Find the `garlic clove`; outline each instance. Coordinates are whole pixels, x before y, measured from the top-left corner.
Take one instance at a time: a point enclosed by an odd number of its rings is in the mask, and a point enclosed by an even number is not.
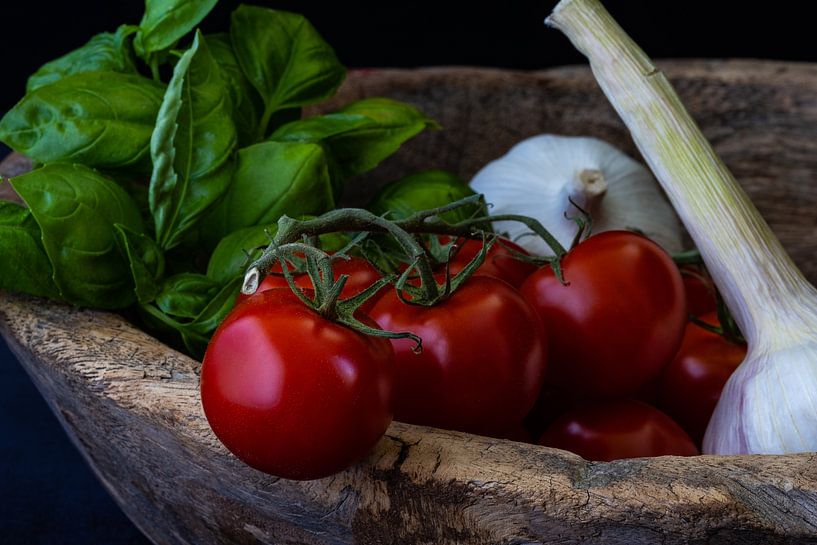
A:
[[[569,218],[580,213],[569,201],[572,200],[591,214],[594,232],[622,229],[638,229],[672,254],[682,250],[682,230],[678,219],[650,172],[642,165],[608,143],[591,137],[571,137],[545,134],[532,137],[518,143],[503,156],[488,164],[474,176],[470,184],[475,191],[484,194],[493,214],[523,214],[537,219],[565,246],[569,245],[578,230],[576,223]],[[522,223],[494,222],[495,229],[508,235],[532,254],[549,255],[553,253],[539,237],[522,236],[529,231]]]
[[[747,454],[752,453],[781,454],[813,451],[817,441],[817,365],[817,343],[812,341],[804,345],[767,352],[756,350],[751,352],[727,382],[704,437],[703,452],[722,454]]]

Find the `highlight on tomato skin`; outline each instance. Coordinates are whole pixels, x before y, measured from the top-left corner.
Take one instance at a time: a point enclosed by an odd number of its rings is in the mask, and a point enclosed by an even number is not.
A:
[[[206,353],[202,366],[200,387],[203,410],[215,434],[230,451],[247,464],[264,472],[290,479],[314,479],[328,476],[347,468],[363,458],[383,435],[392,419],[392,392],[394,376],[394,352],[386,339],[361,334],[324,318],[304,305],[289,289],[273,289],[253,296],[235,308],[216,331]],[[370,326],[377,327],[367,316],[361,316]]]
[[[647,404],[631,399],[618,400],[587,404],[565,413],[549,426],[539,440],[540,445],[567,450],[591,461],[610,461],[619,459],[668,455],[689,456],[700,454],[698,448],[682,428],[667,415]]]
[[[687,319],[684,287],[679,271],[672,259],[662,248],[642,235],[625,231],[608,231],[588,238],[567,253],[561,261],[564,283],[559,280],[550,266],[543,266],[527,278],[519,291],[539,314],[551,339],[547,381],[571,393],[600,399],[631,396],[656,376],[675,354],[680,344]]]
[[[680,349],[674,359],[662,372],[659,383],[658,396],[658,406],[679,423],[689,434],[696,443],[700,445],[712,414],[728,379],[746,357],[747,349],[746,344],[736,344],[715,333],[693,323],[688,323]],[[717,312],[711,312],[700,317],[703,322],[714,325],[719,325]]]

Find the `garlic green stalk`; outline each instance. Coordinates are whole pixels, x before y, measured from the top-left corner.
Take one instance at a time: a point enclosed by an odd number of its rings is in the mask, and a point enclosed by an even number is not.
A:
[[[642,165],[611,145],[595,138],[540,135],[519,142],[505,155],[487,165],[475,175],[470,184],[476,192],[484,194],[493,214],[520,214],[532,217],[541,222],[562,245],[569,246],[579,227],[569,217],[579,213],[570,201],[588,211],[593,219],[593,233],[617,229],[638,229],[671,253],[682,251],[681,227],[676,215],[649,171]],[[526,226],[518,222],[494,222],[494,228],[499,232],[506,233],[532,254],[544,255],[553,253],[540,237],[519,237],[528,231]]]
[[[696,244],[715,281],[748,342],[748,356],[727,383],[704,438],[703,452],[722,454],[757,453],[786,453],[817,451],[817,291],[798,270],[761,216],[687,113],[665,76],[624,32],[598,0],[562,0],[546,22],[562,31],[589,60],[597,81],[626,124],[642,154],[657,177]]]

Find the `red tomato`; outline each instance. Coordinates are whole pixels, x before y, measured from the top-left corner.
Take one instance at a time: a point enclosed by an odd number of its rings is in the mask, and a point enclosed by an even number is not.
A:
[[[520,422],[533,405],[541,387],[545,369],[546,340],[540,321],[534,311],[510,285],[492,277],[472,277],[445,301],[432,307],[407,304],[401,301],[392,289],[377,302],[370,315],[384,330],[413,332],[423,339],[423,353],[417,354],[412,351],[414,344],[411,340],[393,340],[396,366],[395,391],[395,418],[405,422],[486,434],[500,434]]]
[[[686,430],[696,443],[700,445],[705,431],[725,383],[745,357],[747,350],[746,345],[733,344],[721,336],[691,323],[687,325],[681,346],[675,358],[662,372],[659,391],[659,407],[672,417]],[[704,322],[718,325],[717,313],[713,312],[701,317]]]
[[[687,317],[682,278],[671,257],[655,243],[638,234],[622,231],[609,231],[591,237],[574,248],[561,260],[566,285],[561,284],[549,266],[542,267],[526,280],[520,291],[539,313],[550,339],[548,382],[577,394],[600,397],[619,397],[633,394],[658,374],[676,353],[682,337]]]
[[[214,433],[233,454],[256,469],[289,479],[314,479],[330,475],[350,466],[365,455],[383,435],[391,420],[391,395],[394,368],[392,348],[387,340],[364,335],[325,319],[301,303],[290,290],[276,289],[252,296],[234,310],[216,330],[203,360],[200,385],[203,408]]]
[[[688,313],[698,317],[717,309],[717,303],[714,284],[706,271],[700,267],[690,266],[685,266],[680,269],[683,280],[685,289]]]
[[[560,417],[548,428],[540,439],[539,444],[571,451],[588,460],[605,461],[626,458],[669,455],[691,456],[699,454],[698,449],[686,433],[668,416],[647,404],[633,400],[626,399],[587,405],[573,410]]]
[[[504,280],[516,288],[520,287],[526,278],[538,269],[536,265],[519,260],[508,250],[509,247],[518,252],[527,255],[525,249],[506,239],[496,241],[487,253],[484,262],[477,270],[475,274],[486,276],[490,276]],[[478,254],[482,247],[482,240],[467,239],[458,241],[459,249],[450,261],[449,270],[452,275],[459,272]]]
[[[333,261],[332,266],[335,279],[343,275],[349,275],[341,294],[341,299],[347,299],[360,293],[380,279],[381,275],[374,266],[364,259],[351,256],[348,260],[340,259]],[[283,275],[280,264],[276,263],[271,272],[261,282],[256,293],[277,288],[288,288],[288,283]],[[293,276],[296,286],[310,290],[313,286],[308,274],[303,273]],[[375,294],[371,299],[367,300],[361,308],[364,312],[370,309],[379,295]],[[241,302],[247,299],[248,295],[240,294],[238,301]],[[381,292],[388,289],[387,285]]]

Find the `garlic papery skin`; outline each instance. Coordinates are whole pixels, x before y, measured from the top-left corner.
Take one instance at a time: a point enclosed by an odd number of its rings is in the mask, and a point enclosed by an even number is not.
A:
[[[767,353],[756,349],[749,354],[727,383],[711,420],[703,441],[703,451],[707,453],[728,454],[758,453],[777,454],[814,451],[817,444],[817,366],[817,344],[812,340],[804,344]]]
[[[630,131],[635,142],[692,237],[726,303],[747,340],[748,354],[725,386],[705,436],[702,451],[713,454],[775,454],[817,451],[817,291],[802,275],[762,217],[686,111],[667,78],[619,26],[598,0],[562,0],[546,22],[564,32],[578,49],[588,57],[594,76]]]
[[[473,190],[484,195],[492,214],[520,214],[535,218],[564,246],[569,246],[579,227],[570,217],[580,215],[579,210],[571,204],[571,200],[591,214],[593,233],[621,229],[637,229],[671,253],[678,253],[682,248],[682,233],[679,220],[650,172],[642,165],[608,143],[591,137],[573,137],[544,134],[522,140],[503,156],[489,163],[475,175],[470,184]],[[496,232],[505,233],[528,251],[538,255],[552,255],[552,251],[540,237],[521,236],[529,232],[524,224],[508,221],[493,223]]]

